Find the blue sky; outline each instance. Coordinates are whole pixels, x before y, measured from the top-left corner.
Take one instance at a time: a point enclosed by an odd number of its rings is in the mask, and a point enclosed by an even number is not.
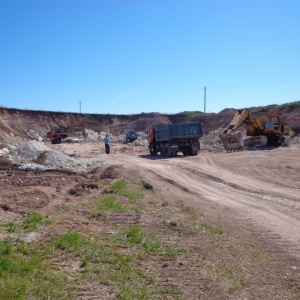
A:
[[[300,100],[300,0],[294,0],[184,0],[138,0],[0,0],[0,106],[24,109],[105,114],[135,114],[145,112],[176,113],[183,111],[204,111],[204,87],[206,87],[206,112],[218,112],[225,108],[239,108],[291,102]]]

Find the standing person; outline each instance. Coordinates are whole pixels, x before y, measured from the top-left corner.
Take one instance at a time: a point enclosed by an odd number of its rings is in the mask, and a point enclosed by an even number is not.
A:
[[[109,146],[110,138],[109,140],[108,135],[106,135],[106,137],[104,139],[105,146],[105,150],[106,154],[109,154],[110,152],[110,144]]]

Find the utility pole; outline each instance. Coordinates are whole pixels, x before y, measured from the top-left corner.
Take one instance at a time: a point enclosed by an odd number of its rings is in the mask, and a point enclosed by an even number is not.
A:
[[[81,115],[81,101],[79,101],[79,111]]]
[[[204,87],[204,113],[206,113],[206,87]]]

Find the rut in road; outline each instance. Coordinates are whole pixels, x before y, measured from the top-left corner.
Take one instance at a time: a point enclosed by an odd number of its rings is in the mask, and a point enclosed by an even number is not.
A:
[[[298,233],[300,226],[300,201],[298,188],[284,185],[279,187],[274,186],[273,182],[265,181],[260,178],[256,178],[238,175],[229,170],[223,168],[211,159],[205,161],[196,157],[177,157],[165,159],[160,158],[156,159],[150,159],[143,157],[131,157],[118,155],[120,156],[114,158],[114,163],[118,162],[129,167],[139,168],[146,177],[151,173],[158,179],[171,183],[175,190],[169,192],[176,194],[175,188],[178,188],[185,192],[193,194],[196,201],[200,201],[207,200],[216,203],[233,211],[237,219],[250,223],[251,228],[256,229],[261,233],[261,236],[268,236],[272,241],[272,243],[279,245],[290,251],[292,255],[300,257],[300,237]]]

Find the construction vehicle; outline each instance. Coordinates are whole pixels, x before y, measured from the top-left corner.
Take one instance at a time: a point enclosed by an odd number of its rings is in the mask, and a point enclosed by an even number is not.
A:
[[[133,129],[129,130],[125,132],[126,136],[126,144],[128,143],[132,143],[134,141],[138,138],[138,134],[136,130],[131,130]]]
[[[290,142],[290,136],[291,130],[288,124],[281,122],[280,117],[275,114],[267,114],[265,121],[250,113],[249,109],[245,108],[244,109],[238,110],[230,123],[223,133],[219,136],[227,152],[232,151],[239,151],[244,149],[244,146],[257,146],[262,147],[269,145],[277,146],[287,144]],[[246,127],[246,137],[244,137],[242,132],[239,130],[244,124]]]
[[[52,144],[59,144],[64,140],[69,141],[71,141],[67,139],[70,138],[75,137],[79,135],[85,137],[85,128],[83,124],[75,124],[77,125],[72,124],[65,127],[55,127],[51,128],[51,130],[46,133],[46,138],[50,140]]]
[[[201,124],[197,122],[177,123],[171,124],[165,123],[153,125],[149,128],[148,133],[148,138],[149,148],[150,154],[155,156],[159,153],[164,156],[169,157],[175,155],[179,152],[182,152],[184,156],[191,155],[197,155],[200,150],[200,143],[199,139],[203,136]]]
[[[52,144],[59,144],[63,141],[62,140],[67,138],[69,136],[64,128],[55,128],[50,131],[46,133],[46,138],[50,140]]]

